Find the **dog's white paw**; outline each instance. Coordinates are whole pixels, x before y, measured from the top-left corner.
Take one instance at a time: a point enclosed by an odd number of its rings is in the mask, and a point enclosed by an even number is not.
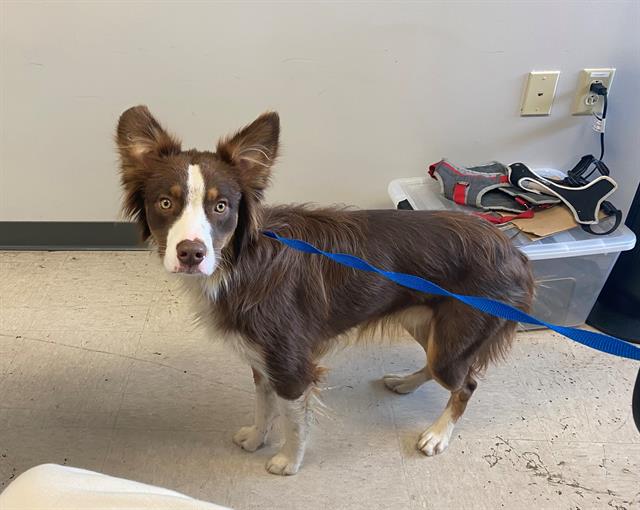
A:
[[[233,437],[233,442],[248,452],[254,452],[264,444],[265,436],[264,434],[257,430],[256,426],[246,426],[248,427],[243,427],[236,432]]]
[[[279,453],[274,456],[267,462],[266,467],[267,471],[273,474],[282,475],[293,475],[297,473],[301,464],[292,462],[290,458],[281,453]]]
[[[454,428],[454,424],[447,420],[442,422],[438,421],[422,433],[417,444],[417,448],[427,456],[433,456],[442,453],[448,446]]]
[[[387,374],[383,378],[384,383],[387,388],[399,394],[407,394],[414,391],[424,382],[423,378],[417,376],[416,374],[402,375]]]

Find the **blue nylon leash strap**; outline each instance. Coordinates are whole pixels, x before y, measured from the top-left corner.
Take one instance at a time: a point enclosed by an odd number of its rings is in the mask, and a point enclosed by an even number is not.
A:
[[[481,297],[461,295],[450,292],[431,282],[417,276],[401,273],[386,271],[371,265],[362,259],[352,255],[326,252],[304,241],[282,237],[272,231],[263,231],[264,235],[277,241],[295,250],[311,254],[322,255],[341,265],[363,271],[374,272],[402,286],[421,292],[453,298],[485,313],[507,320],[543,326],[586,346],[609,354],[640,361],[640,348],[620,339],[600,333],[569,327],[551,324],[531,316],[516,308],[496,300]]]

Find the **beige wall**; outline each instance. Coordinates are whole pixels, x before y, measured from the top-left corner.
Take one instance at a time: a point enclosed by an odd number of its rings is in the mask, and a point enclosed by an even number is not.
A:
[[[118,114],[130,105],[145,103],[191,147],[212,148],[216,138],[244,124],[266,108],[281,112],[283,153],[269,197],[271,202],[310,201],[324,203],[345,202],[364,207],[389,207],[386,186],[392,178],[422,174],[428,163],[445,155],[459,162],[480,162],[493,158],[566,168],[584,154],[597,151],[597,139],[586,117],[572,117],[569,112],[580,68],[613,65],[618,70],[612,91],[606,159],[622,186],[616,202],[627,206],[640,176],[640,104],[640,2],[524,2],[305,3],[123,2],[14,2],[2,0],[2,74],[0,220],[109,220],[118,218],[119,193],[112,136]],[[562,70],[552,117],[520,118],[517,111],[526,73],[534,68]]]

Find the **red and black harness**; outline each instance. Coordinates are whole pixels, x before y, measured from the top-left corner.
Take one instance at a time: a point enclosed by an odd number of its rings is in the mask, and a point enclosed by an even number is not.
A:
[[[472,206],[489,212],[476,214],[495,224],[503,224],[519,218],[532,218],[537,210],[541,210],[563,203],[570,209],[576,221],[587,231],[593,234],[602,235],[612,232],[619,226],[623,214],[605,199],[618,188],[616,182],[606,172],[590,182],[580,171],[585,165],[577,165],[564,181],[558,182],[540,176],[522,163],[517,163],[507,166],[495,161],[482,165],[470,167],[463,167],[445,159],[429,166],[429,175],[440,183],[443,195],[458,204]],[[608,215],[616,216],[614,225],[605,232],[594,232],[590,226],[598,223],[600,209]],[[494,212],[511,213],[498,215]]]

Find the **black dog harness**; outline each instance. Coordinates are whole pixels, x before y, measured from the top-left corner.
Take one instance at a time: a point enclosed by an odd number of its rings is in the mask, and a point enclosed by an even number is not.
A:
[[[607,175],[602,175],[590,182],[585,179],[583,184],[578,186],[569,186],[552,181],[538,175],[522,163],[515,163],[509,166],[509,180],[515,186],[536,193],[541,193],[558,197],[571,211],[576,221],[581,224],[582,228],[593,234],[600,235],[607,234],[615,230],[619,225],[622,214],[609,202],[604,202],[617,188],[617,183]],[[613,212],[616,216],[616,221],[614,225],[609,231],[601,233],[594,232],[590,226],[599,222],[598,214],[604,203],[608,204],[607,209],[613,208],[617,213]],[[608,211],[603,207],[604,213]]]

